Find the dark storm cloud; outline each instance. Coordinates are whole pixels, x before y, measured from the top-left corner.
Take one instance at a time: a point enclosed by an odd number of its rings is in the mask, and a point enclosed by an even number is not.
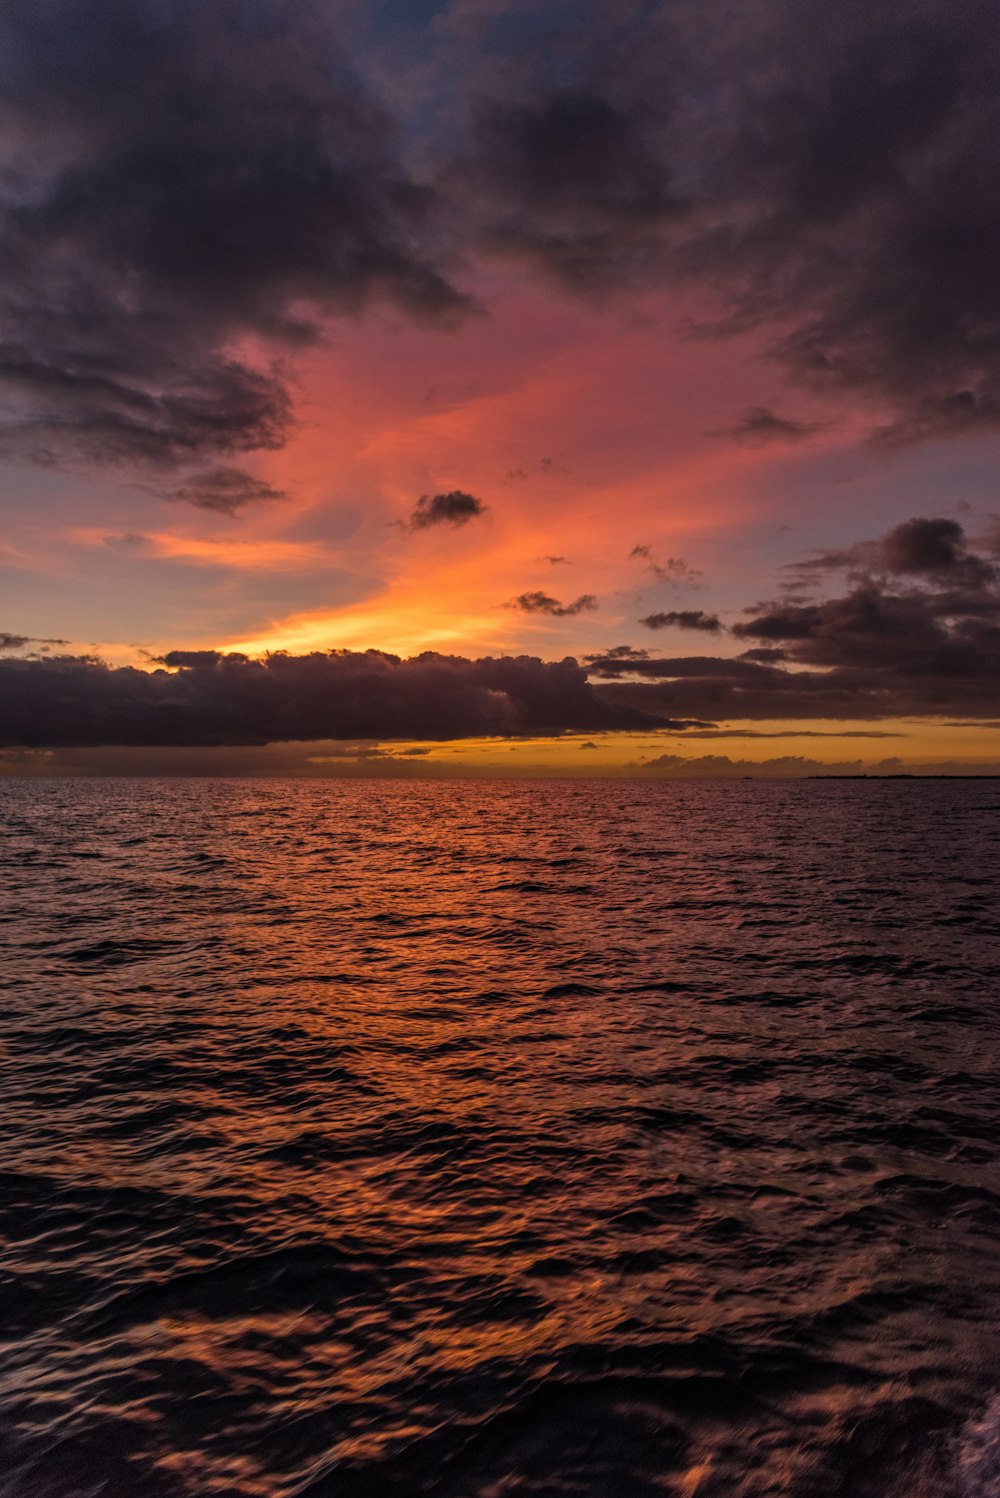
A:
[[[444,493],[421,496],[410,519],[410,529],[419,530],[442,525],[457,527],[465,525],[471,520],[483,516],[488,508],[481,500],[461,490],[454,490]]]
[[[372,69],[402,115],[416,67],[449,102],[437,117],[419,102],[410,122],[393,120],[364,76],[365,55],[348,56],[333,21],[352,8],[300,0],[104,0],[10,0],[0,10],[0,455],[46,462],[85,460],[197,465],[284,442],[293,416],[287,357],[317,336],[319,321],[388,300],[410,317],[446,324],[468,308],[452,277],[484,252],[517,258],[576,294],[605,294],[651,285],[698,283],[722,306],[714,331],[758,328],[787,372],[813,389],[852,392],[869,402],[880,441],[892,444],[1000,421],[1000,89],[1000,28],[983,0],[883,0],[868,6],[832,6],[828,0],[675,0],[623,9],[617,0],[593,0],[568,25],[555,0],[490,7],[490,15],[424,31],[427,56],[414,58],[415,33],[406,30],[405,76],[393,77],[391,40]],[[809,425],[754,407],[730,435],[749,442],[807,435]],[[383,32],[399,25],[388,7],[375,22]]]
[[[736,658],[692,657],[634,659],[610,656],[591,663],[591,672],[610,684],[599,688],[607,699],[653,712],[729,719],[862,718],[939,715],[977,719],[1000,710],[1000,572],[988,559],[970,549],[960,525],[953,520],[932,518],[908,520],[881,538],[827,557],[827,566],[855,568],[863,557],[879,570],[851,572],[845,593],[820,601],[785,600],[753,609],[731,631],[740,640],[762,641]]]
[[[70,457],[165,462],[281,445],[292,413],[286,375],[277,363],[250,361],[233,350],[248,338],[282,349],[315,337],[315,312],[351,313],[386,297],[414,316],[441,319],[462,305],[434,267],[426,241],[429,198],[402,167],[395,130],[343,54],[321,7],[300,0],[175,1],[167,7],[152,0],[11,0],[0,12],[0,118],[6,141],[0,190],[0,393],[4,404],[0,452],[46,462]]]
[[[570,603],[564,604],[540,590],[524,592],[505,604],[507,608],[529,614],[544,614],[556,617],[567,617],[597,610],[598,605],[596,597],[591,594],[583,594]]]
[[[458,199],[476,202],[479,239],[494,252],[526,260],[575,291],[616,288],[630,265],[642,266],[649,257],[651,237],[663,223],[675,217],[682,205],[673,191],[670,168],[647,129],[641,104],[616,100],[582,80],[578,86],[558,88],[526,100],[484,100],[472,105],[468,151],[451,171],[450,188]]]
[[[705,435],[727,438],[738,443],[753,446],[759,446],[775,442],[798,442],[815,433],[819,428],[819,424],[800,422],[778,415],[768,407],[754,407],[745,413],[738,423],[731,427],[713,430]]]
[[[218,466],[188,475],[184,482],[170,489],[160,491],[163,497],[174,502],[183,502],[208,511],[233,517],[247,505],[284,499],[287,491],[276,488],[242,469],[231,466]]]
[[[164,658],[182,669],[147,672],[128,667],[113,668],[91,659],[0,660],[0,747],[49,747],[111,745],[233,745],[309,739],[444,739],[474,735],[649,727],[646,715],[604,703],[588,683],[583,669],[572,659],[549,663],[530,657],[471,660],[428,653],[408,661],[376,651],[315,653],[303,656],[275,654],[258,661],[211,651],[176,651]]]
[[[701,610],[681,610],[654,613],[640,619],[639,623],[651,630],[657,630],[670,627],[714,633],[722,632],[723,627],[718,617]]]
[[[890,592],[874,581],[859,584],[845,595],[816,604],[780,606],[733,626],[733,633],[743,638],[782,641],[791,660],[814,665],[901,669],[914,665],[926,672],[968,671],[984,656],[1000,667],[1000,595],[963,597],[953,592],[931,593],[915,589]]]
[[[825,0],[723,0],[710,6],[692,0],[638,7],[624,23],[619,4],[590,5],[574,35],[559,25],[556,6],[544,6],[552,46],[525,53],[520,69],[482,71],[484,101],[471,107],[471,147],[462,162],[463,203],[485,242],[538,266],[572,289],[597,292],[689,278],[713,288],[725,308],[718,330],[758,328],[771,337],[773,354],[796,379],[819,390],[841,390],[874,399],[876,436],[888,444],[963,430],[1000,420],[1000,216],[995,209],[1000,174],[1000,32],[993,9],[979,0],[881,0],[869,6],[836,6]],[[762,417],[750,422],[758,436],[794,435]],[[519,6],[511,4],[509,50],[517,46]]]

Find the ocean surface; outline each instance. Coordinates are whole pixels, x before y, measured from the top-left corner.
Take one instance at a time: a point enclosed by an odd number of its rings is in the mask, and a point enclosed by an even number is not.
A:
[[[291,1498],[550,1498],[997,1498],[1000,1490],[1000,785],[996,782],[451,782],[120,779],[0,781],[0,1036],[0,1493],[5,1498]]]

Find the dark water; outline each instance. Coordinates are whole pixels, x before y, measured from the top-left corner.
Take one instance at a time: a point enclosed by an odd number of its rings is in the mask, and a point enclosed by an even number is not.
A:
[[[1000,786],[988,783],[427,783],[119,780],[2,783],[2,1297],[0,1301],[0,1492],[7,1498],[106,1495],[391,1495],[733,1498],[755,1495],[997,1498],[1000,1487],[1000,981]]]

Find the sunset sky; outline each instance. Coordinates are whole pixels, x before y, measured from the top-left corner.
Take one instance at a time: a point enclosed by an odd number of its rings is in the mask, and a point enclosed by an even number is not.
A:
[[[464,0],[369,4],[335,0],[9,0],[0,19],[0,173],[1,765],[8,772],[793,774],[1000,770],[1000,200],[996,17],[976,0],[891,0],[844,8],[819,0]],[[483,660],[525,656],[516,676]]]

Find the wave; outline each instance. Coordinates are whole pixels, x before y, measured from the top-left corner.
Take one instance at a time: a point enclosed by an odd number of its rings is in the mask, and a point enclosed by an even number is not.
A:
[[[1000,1391],[993,1395],[982,1413],[966,1423],[956,1445],[955,1462],[956,1481],[961,1498],[1000,1498]]]

